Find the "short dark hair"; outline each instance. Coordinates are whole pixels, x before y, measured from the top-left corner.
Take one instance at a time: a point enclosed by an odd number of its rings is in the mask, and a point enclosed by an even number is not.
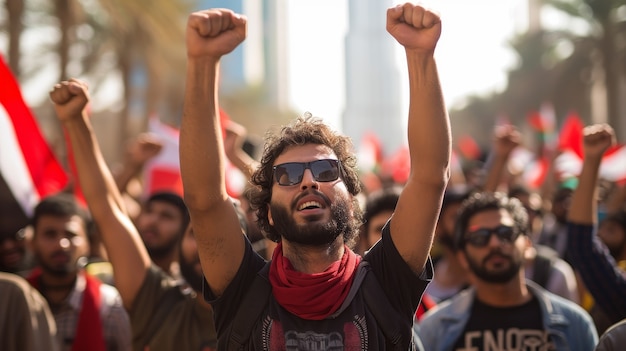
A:
[[[439,220],[442,217],[446,209],[451,206],[456,204],[460,204],[468,198],[472,192],[469,188],[463,187],[447,187],[444,193],[440,212],[439,213]]]
[[[366,230],[362,232],[362,235],[367,236],[369,225],[371,218],[385,211],[394,211],[402,190],[402,186],[396,185],[394,186],[385,187],[369,194],[366,199],[365,206],[365,210],[363,216],[363,222]]]
[[[462,204],[455,224],[454,235],[454,241],[456,249],[462,249],[465,245],[464,236],[467,230],[468,224],[471,218],[475,215],[484,211],[504,209],[510,213],[514,221],[514,229],[523,234],[527,234],[529,230],[528,215],[522,203],[516,198],[512,198],[501,192],[478,192],[469,196]]]
[[[161,192],[156,192],[150,195],[144,204],[149,205],[154,202],[164,202],[172,205],[178,208],[181,214],[182,221],[181,226],[182,233],[184,233],[188,226],[190,222],[190,217],[188,209],[182,197],[176,193],[164,191],[159,191]]]
[[[259,166],[252,176],[250,181],[252,185],[248,190],[248,196],[251,207],[257,212],[257,222],[262,232],[266,234],[269,239],[276,242],[280,241],[280,235],[273,230],[269,223],[268,216],[268,206],[272,197],[273,175],[273,168],[275,160],[286,150],[290,147],[311,144],[325,145],[334,152],[341,164],[341,177],[351,195],[356,195],[362,190],[357,169],[357,161],[353,151],[353,146],[350,139],[335,132],[318,117],[314,117],[308,112],[302,117],[298,118],[288,125],[281,128],[280,132],[275,134],[267,133],[264,150]],[[354,198],[354,220],[359,221],[358,228],[362,219],[359,204]],[[344,233],[345,242],[351,242],[358,236],[358,231],[353,233]]]
[[[35,208],[33,216],[31,220],[31,225],[36,229],[39,219],[44,216],[67,217],[77,215],[82,219],[85,226],[85,230],[87,231],[91,219],[88,211],[77,202],[73,194],[66,193],[59,193],[42,198]]]

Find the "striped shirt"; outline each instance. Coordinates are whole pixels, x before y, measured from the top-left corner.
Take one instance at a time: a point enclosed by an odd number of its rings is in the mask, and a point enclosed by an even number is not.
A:
[[[596,235],[596,226],[568,223],[568,253],[573,267],[580,275],[587,289],[593,297],[595,302],[611,319],[612,324],[626,318],[626,271],[621,269],[606,247]]]

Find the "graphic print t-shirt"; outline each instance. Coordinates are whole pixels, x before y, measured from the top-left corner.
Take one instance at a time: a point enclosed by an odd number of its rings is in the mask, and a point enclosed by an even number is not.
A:
[[[334,318],[328,318],[320,321],[304,320],[284,310],[271,295],[264,310],[254,327],[246,349],[255,350],[385,350],[385,339],[373,316],[367,307],[361,292],[357,292],[352,301],[345,310]],[[383,231],[383,239],[364,256],[364,260],[369,262],[371,271],[366,273],[375,275],[392,305],[407,321],[409,327],[420,298],[432,276],[432,266],[430,260],[421,276],[414,274],[393,245],[387,226]],[[213,304],[218,340],[228,340],[233,319],[241,302],[257,273],[265,265],[265,261],[253,251],[248,241],[242,265],[234,279],[220,298],[216,300],[205,285],[205,298]]]
[[[537,299],[534,297],[528,302],[519,306],[503,308],[495,307],[484,304],[477,299],[473,303],[470,317],[461,336],[457,340],[453,350],[458,351],[480,350],[485,351],[498,351],[517,350],[521,351],[554,350],[554,345],[550,342],[549,334],[543,326],[540,306]]]

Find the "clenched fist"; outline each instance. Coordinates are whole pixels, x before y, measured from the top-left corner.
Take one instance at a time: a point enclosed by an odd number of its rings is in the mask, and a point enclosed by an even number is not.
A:
[[[85,83],[77,79],[71,79],[68,81],[63,81],[55,85],[49,94],[51,99],[54,104],[54,108],[58,119],[62,122],[68,121],[74,118],[80,118],[84,109],[89,101],[88,87]]]
[[[227,9],[211,9],[192,13],[189,17],[186,33],[187,54],[189,58],[208,58],[217,60],[222,56],[229,53],[237,47],[246,37],[246,17],[235,13],[231,10]]]
[[[588,126],[583,129],[583,148],[585,157],[601,157],[609,148],[616,143],[614,129],[609,124],[596,124]]]
[[[441,22],[439,16],[433,12],[421,6],[407,3],[388,9],[386,29],[396,40],[408,50],[415,50],[427,52],[433,52],[441,33]]]

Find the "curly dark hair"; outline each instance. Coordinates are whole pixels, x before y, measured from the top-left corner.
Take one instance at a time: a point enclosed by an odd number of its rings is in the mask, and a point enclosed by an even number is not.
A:
[[[499,192],[478,192],[469,196],[461,205],[455,225],[454,233],[455,247],[461,250],[465,244],[463,239],[468,227],[469,220],[475,215],[484,211],[504,209],[510,213],[514,221],[514,229],[520,233],[526,235],[529,231],[528,215],[522,203],[516,198],[508,197],[505,193]]]
[[[264,234],[271,240],[276,242],[280,241],[280,235],[273,230],[269,223],[268,216],[268,208],[272,195],[272,187],[274,182],[273,169],[275,159],[290,147],[308,144],[315,144],[328,146],[335,154],[340,162],[341,170],[341,177],[351,195],[356,195],[362,190],[357,169],[357,161],[353,151],[353,146],[350,138],[341,135],[334,131],[319,118],[313,117],[310,113],[306,113],[282,128],[279,133],[275,134],[270,133],[266,134],[264,151],[259,166],[252,176],[250,181],[252,186],[248,188],[246,196],[248,197],[251,207],[257,212],[257,223]],[[358,201],[353,198],[354,214],[352,219],[357,222],[357,229],[361,223],[362,217],[361,211]],[[344,241],[349,245],[354,243],[358,234],[358,230],[353,233],[344,233]]]

